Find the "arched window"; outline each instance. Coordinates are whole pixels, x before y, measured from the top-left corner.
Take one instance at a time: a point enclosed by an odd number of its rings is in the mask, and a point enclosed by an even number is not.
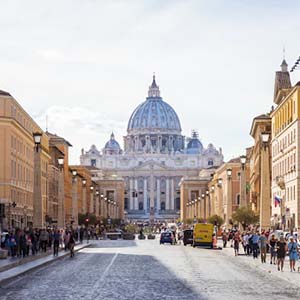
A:
[[[208,166],[213,166],[214,164],[212,159],[208,160]]]

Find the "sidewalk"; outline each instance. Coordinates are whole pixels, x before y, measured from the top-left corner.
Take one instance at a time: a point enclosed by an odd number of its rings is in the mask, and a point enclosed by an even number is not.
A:
[[[240,255],[234,258],[234,249],[229,246],[229,247],[223,249],[222,253],[227,256],[230,256],[237,260],[237,262],[242,263],[253,269],[261,272],[266,273],[266,276],[274,276],[282,280],[288,281],[296,286],[300,287],[300,274],[298,271],[298,267],[300,267],[300,261],[296,261],[296,272],[290,272],[289,260],[288,256],[286,256],[284,265],[283,272],[277,270],[277,265],[270,264],[270,254],[267,254],[266,263],[261,263],[260,256],[256,259],[253,259],[253,257],[244,255],[244,250],[240,248]]]
[[[70,255],[69,251],[59,251],[58,256],[54,256],[52,251],[47,253],[34,256],[30,256],[23,259],[8,259],[5,261],[1,261],[0,268],[0,284],[7,280],[12,279],[27,272],[48,264],[52,262]],[[74,248],[76,252],[82,249],[90,246],[92,244],[88,244],[77,244]]]

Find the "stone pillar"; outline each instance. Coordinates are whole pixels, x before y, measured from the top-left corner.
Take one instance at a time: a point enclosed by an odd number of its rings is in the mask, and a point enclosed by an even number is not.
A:
[[[155,187],[154,182],[154,178],[153,174],[151,174],[150,179],[150,209],[153,208],[154,208],[154,189]]]
[[[62,168],[61,167],[59,171],[58,190],[58,228],[65,228],[65,217],[64,194],[64,169]]]
[[[161,208],[160,195],[160,179],[158,176],[157,181],[157,192],[156,190],[157,194],[157,198],[156,196],[157,200],[157,209],[158,213]]]
[[[147,213],[147,179],[148,178],[144,177],[143,191],[143,195],[144,199],[143,205],[145,213]]]
[[[232,218],[232,180],[231,176],[228,176],[227,181],[227,206],[226,223],[227,227],[229,226],[229,222]]]
[[[269,152],[269,149],[268,144],[261,149],[261,183],[260,204],[260,222],[261,230],[263,229],[265,230],[270,228],[271,224],[270,220],[271,216],[271,197],[270,188],[271,190],[270,178],[269,174],[270,174]]]
[[[175,206],[174,205],[174,178],[171,178],[171,192],[170,205],[170,209],[173,210],[174,210]]]
[[[137,210],[138,210],[138,181],[136,177],[134,180],[134,188],[135,192],[134,203],[134,209]]]
[[[34,176],[33,197],[33,224],[34,228],[43,228],[45,224],[44,225],[43,206],[42,192],[41,185],[42,185],[41,178],[41,151],[40,147],[36,146],[34,150]]]
[[[83,201],[82,202],[82,213],[85,214],[86,214],[87,210],[87,206],[86,191],[86,185],[83,186],[82,197]]]
[[[246,165],[242,165],[241,169],[240,178],[240,207],[245,207],[246,205],[246,184],[245,171]]]
[[[78,225],[78,205],[77,188],[77,179],[78,178],[74,177],[72,179],[72,213],[73,225],[76,226]]]
[[[130,178],[129,181],[130,186],[129,193],[129,197],[130,195],[129,200],[130,198],[129,208],[130,210],[134,210],[134,204],[133,189],[133,178]]]
[[[166,210],[170,210],[170,205],[169,188],[170,190],[169,183],[169,178],[166,178],[166,200],[165,207],[166,205]]]
[[[92,215],[94,212],[94,194],[93,190],[91,190],[90,195],[90,204],[89,211]]]

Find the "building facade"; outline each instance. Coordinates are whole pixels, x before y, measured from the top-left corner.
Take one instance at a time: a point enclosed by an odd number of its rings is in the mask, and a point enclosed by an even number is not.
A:
[[[272,225],[276,227],[287,228],[291,229],[300,227],[300,219],[299,215],[300,207],[299,197],[300,189],[299,163],[300,119],[300,82],[293,86],[291,84],[289,73],[287,68],[287,64],[284,59],[281,65],[281,71],[276,72],[275,82],[274,103],[277,105],[271,114],[272,122],[272,138],[271,142],[272,160],[272,180],[271,185],[272,207]],[[274,201],[278,198],[280,203]]]
[[[180,209],[180,193],[179,182],[183,176],[198,176],[199,170],[222,164],[223,160],[222,149],[218,150],[211,144],[205,149],[199,139],[197,133],[193,132],[191,138],[186,140],[182,133],[180,121],[174,109],[161,98],[159,89],[153,76],[153,84],[149,87],[148,98],[136,108],[129,119],[127,130],[127,134],[124,138],[124,151],[112,135],[101,153],[93,144],[89,151],[82,150],[80,161],[81,165],[93,166],[101,170],[106,177],[118,177],[123,178],[125,184],[124,199],[124,206],[128,218],[133,219],[147,218],[164,219],[178,217]]]
[[[39,206],[42,212],[42,218],[41,223],[45,225],[45,217],[47,212],[48,192],[48,169],[50,157],[48,143],[48,137],[14,98],[8,92],[0,91],[0,188],[0,203],[5,204],[5,217],[2,221],[2,225],[7,228],[16,227],[24,227],[32,225],[34,212],[33,211],[34,201],[33,197],[34,183],[34,172],[40,172],[41,197]],[[38,132],[42,133],[40,149],[40,166],[39,170],[34,170],[34,151],[35,145],[33,137],[33,132]]]

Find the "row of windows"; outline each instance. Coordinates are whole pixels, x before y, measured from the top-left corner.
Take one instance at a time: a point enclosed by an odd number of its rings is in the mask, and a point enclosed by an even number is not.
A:
[[[278,111],[275,116],[275,118],[273,126],[273,133],[274,131],[276,136],[279,132],[280,132],[287,126],[291,123],[293,119],[293,115],[295,114],[296,110],[296,102],[291,99],[292,100],[287,101]]]
[[[296,187],[294,184],[293,186],[287,187],[286,186],[285,197],[285,201],[289,202],[290,201],[295,201],[296,199]],[[284,197],[284,191],[281,191],[281,190],[273,194],[273,199],[275,199],[275,196]]]
[[[33,161],[33,147],[27,144],[27,145],[24,144],[22,140],[12,135],[11,136],[11,149],[18,154],[22,155],[27,158],[25,159]]]
[[[26,167],[21,164],[20,164],[14,160],[11,160],[11,178],[14,180],[20,181],[23,184],[27,183],[25,185],[32,184],[33,180],[33,170]]]
[[[290,153],[287,157],[279,162],[273,164],[273,171],[272,169],[273,175],[273,179],[274,179],[278,176],[284,175],[290,172],[296,171],[296,154],[294,153]]]
[[[296,141],[296,129],[294,129],[288,134],[284,137],[279,140],[275,140],[272,151],[274,156],[278,154],[284,150],[286,148]]]
[[[30,121],[26,120],[26,119],[23,115],[23,113],[19,110],[12,104],[11,107],[11,117],[18,121],[25,129],[31,133],[34,131],[33,126],[32,126]]]
[[[11,201],[17,203],[21,205],[30,205],[28,204],[32,203],[32,199],[31,195],[25,192],[19,191],[12,189],[11,192]]]

